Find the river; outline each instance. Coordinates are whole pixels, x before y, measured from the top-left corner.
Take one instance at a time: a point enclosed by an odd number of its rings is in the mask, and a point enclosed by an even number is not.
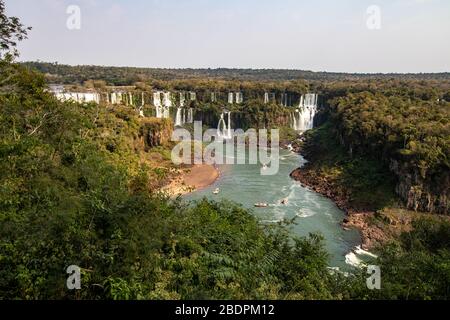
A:
[[[215,200],[227,199],[241,204],[248,209],[261,220],[261,223],[275,223],[285,218],[289,219],[297,217],[296,224],[290,226],[292,233],[299,236],[306,236],[312,232],[320,233],[325,239],[325,246],[330,256],[329,267],[338,267],[342,270],[350,267],[346,261],[346,257],[361,241],[358,230],[345,230],[340,226],[345,214],[329,199],[303,186],[298,182],[291,179],[289,175],[292,171],[305,163],[304,159],[298,154],[284,150],[280,150],[280,161],[279,170],[276,175],[266,176],[260,174],[261,165],[218,165],[221,175],[213,185],[185,196],[185,200],[197,200],[204,197]],[[265,208],[255,208],[253,204],[262,202],[270,205]],[[212,193],[216,188],[220,188],[220,193],[216,195]],[[289,201],[286,205],[279,202],[285,198]]]

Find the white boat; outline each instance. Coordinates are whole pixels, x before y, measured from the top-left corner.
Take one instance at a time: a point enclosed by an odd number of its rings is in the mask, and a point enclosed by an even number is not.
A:
[[[213,192],[213,194],[217,195],[218,194],[220,193],[220,189],[218,188],[216,188]]]
[[[268,204],[266,203],[257,203],[253,206],[260,208],[263,208],[268,207]]]

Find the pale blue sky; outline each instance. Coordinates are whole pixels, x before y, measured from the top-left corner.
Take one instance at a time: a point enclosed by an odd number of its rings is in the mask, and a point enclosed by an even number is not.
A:
[[[156,67],[189,67],[278,68],[299,69],[319,71],[366,72],[435,72],[450,71],[450,0],[442,0],[261,0],[93,0],[6,0],[8,14],[20,16],[24,23],[33,27],[30,38],[20,45],[21,60],[38,60],[74,64]],[[81,30],[71,30],[66,27],[67,5],[78,5],[81,9]],[[366,25],[367,17],[366,9],[371,5],[378,5],[381,10],[381,30],[369,30]]]

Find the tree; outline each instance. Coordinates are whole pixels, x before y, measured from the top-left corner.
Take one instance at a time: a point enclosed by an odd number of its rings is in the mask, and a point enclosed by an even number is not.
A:
[[[5,12],[6,10],[5,5],[3,0],[0,0],[0,59],[2,56],[2,52],[6,51],[8,55],[17,56],[18,54],[17,50],[15,49],[17,42],[26,39],[28,31],[31,30],[31,27],[26,27],[20,22],[19,18],[15,17],[8,17]]]

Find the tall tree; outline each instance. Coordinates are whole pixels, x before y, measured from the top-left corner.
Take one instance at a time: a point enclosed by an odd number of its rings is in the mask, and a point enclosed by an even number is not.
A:
[[[5,53],[11,56],[17,56],[18,54],[16,47],[18,41],[24,40],[27,36],[28,31],[31,30],[31,27],[27,27],[22,24],[19,18],[15,17],[8,17],[6,14],[6,9],[5,5],[4,0],[0,0],[0,58],[2,58]]]

